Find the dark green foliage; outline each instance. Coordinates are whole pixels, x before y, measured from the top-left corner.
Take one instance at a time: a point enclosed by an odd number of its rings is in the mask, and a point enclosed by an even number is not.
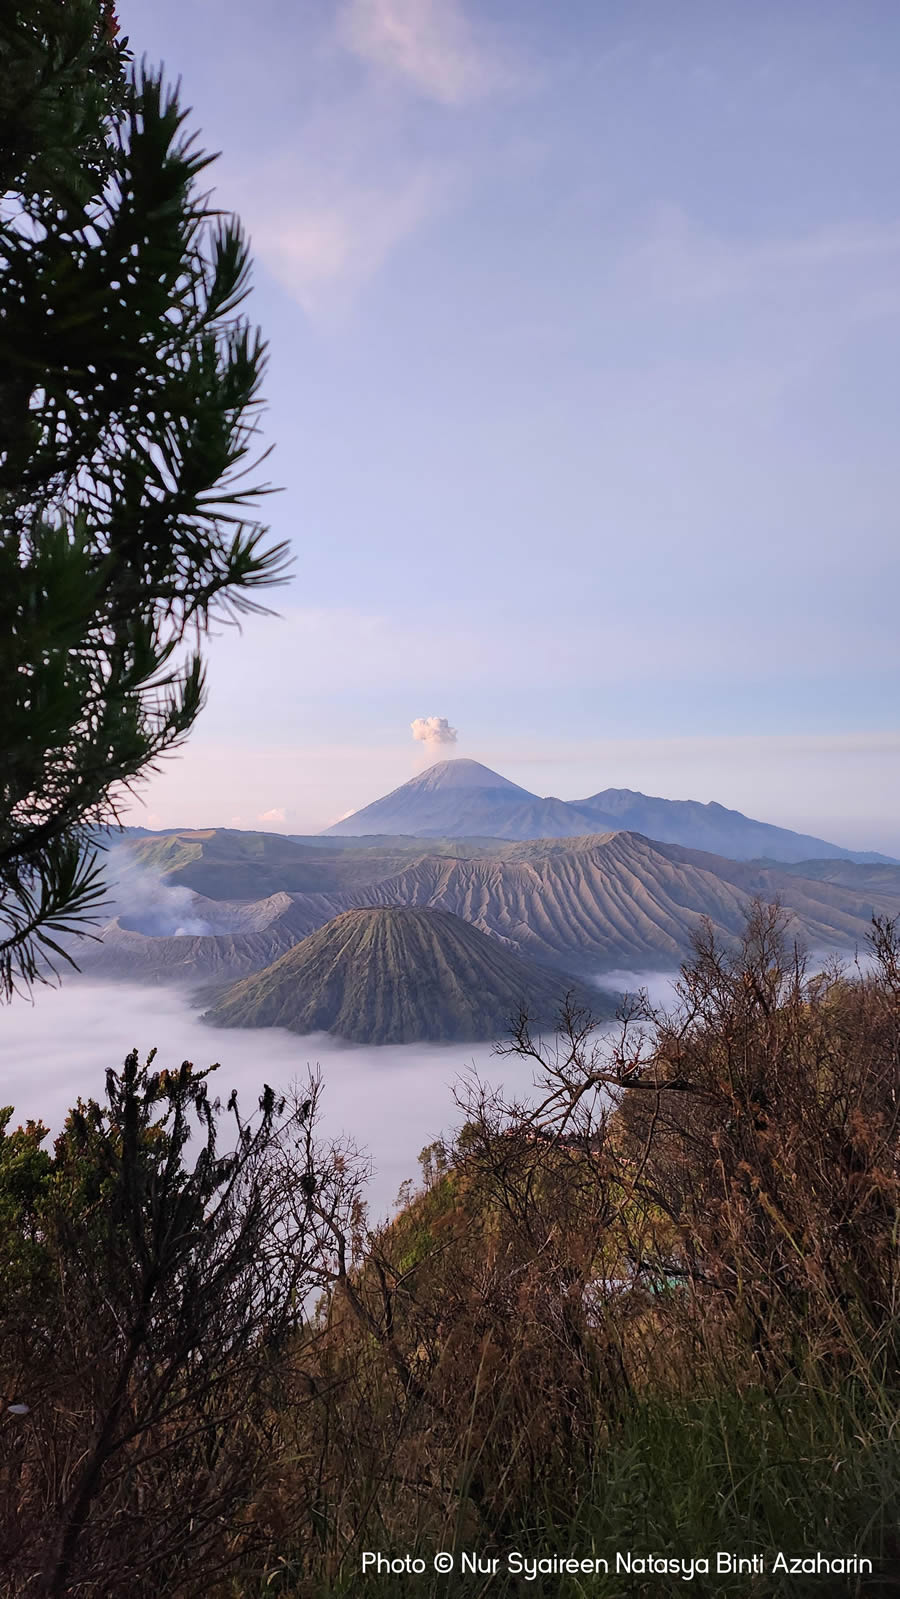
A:
[[[48,1187],[52,1164],[51,1157],[42,1146],[48,1131],[42,1124],[30,1122],[23,1128],[8,1130],[13,1112],[11,1107],[0,1108],[0,1301],[8,1318],[20,1312],[29,1317],[46,1279],[48,1262],[41,1240],[41,1211]]]
[[[265,346],[238,312],[248,286],[248,251],[238,223],[217,213],[197,183],[209,160],[184,133],[185,114],[160,77],[143,70],[129,81],[109,11],[80,2],[13,8],[0,33],[5,78],[0,100],[0,172],[6,185],[0,230],[0,920],[0,989],[34,981],[63,950],[58,938],[94,908],[104,892],[90,832],[117,822],[117,806],[130,786],[187,735],[203,703],[202,636],[211,619],[258,608],[253,591],[278,579],[286,549],[269,546],[252,510],[265,487],[248,483]]]
[[[7,5],[0,16],[0,191],[24,189],[38,202],[44,195],[48,204],[83,204],[111,171],[110,150],[106,134],[106,120],[125,108],[125,67],[130,57],[126,41],[117,41],[118,27],[112,0],[32,0],[28,3]]]

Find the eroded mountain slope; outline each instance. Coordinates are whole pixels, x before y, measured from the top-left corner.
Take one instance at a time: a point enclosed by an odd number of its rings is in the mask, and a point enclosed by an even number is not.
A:
[[[272,966],[232,986],[205,1015],[208,1021],[225,1026],[281,1026],[300,1033],[326,1031],[359,1043],[376,1044],[496,1039],[506,1034],[523,1006],[536,1027],[553,1026],[568,990],[598,1018],[612,1014],[613,1001],[513,954],[500,942],[444,910],[394,907],[348,910],[309,936]]]
[[[251,905],[192,898],[189,926],[201,922],[202,933],[152,938],[126,916],[109,925],[101,945],[79,944],[78,961],[97,973],[161,980],[205,981],[257,971],[341,912],[364,907],[407,907],[448,911],[520,955],[590,977],[615,968],[671,970],[686,956],[701,918],[707,918],[721,938],[739,934],[752,899],[777,900],[792,913],[790,932],[811,949],[852,951],[865,945],[873,914],[894,915],[900,911],[900,886],[892,893],[887,868],[858,867],[860,878],[803,877],[783,867],[742,863],[674,845],[660,845],[637,834],[618,832],[600,836],[499,845],[497,855],[438,854],[414,858],[385,879],[332,893],[274,894]]]

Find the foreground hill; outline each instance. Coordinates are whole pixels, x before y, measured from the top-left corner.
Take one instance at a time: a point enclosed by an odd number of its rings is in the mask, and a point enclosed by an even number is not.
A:
[[[649,797],[633,791],[608,789],[576,802],[536,796],[475,761],[458,759],[443,761],[332,827],[326,835],[411,834],[423,837],[486,836],[512,840],[578,836],[615,831],[636,831],[657,840],[737,859],[767,858],[787,862],[832,858],[867,862],[888,860],[878,854],[853,852],[817,838],[754,820],[718,804]]]
[[[568,988],[599,1017],[613,1012],[611,1001],[515,955],[498,939],[490,937],[445,911],[394,907],[347,911],[305,939],[271,967],[232,986],[206,1014],[205,1020],[224,1026],[282,1026],[299,1033],[326,1031],[358,1043],[375,1044],[493,1039],[504,1035],[523,1004],[538,1027],[552,1026]]]

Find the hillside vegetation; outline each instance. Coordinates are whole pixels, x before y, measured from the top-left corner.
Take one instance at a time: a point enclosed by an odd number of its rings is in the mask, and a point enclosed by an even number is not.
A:
[[[686,1592],[678,1564],[728,1551],[758,1566],[690,1579],[692,1592],[756,1599],[890,1599],[900,1567],[900,1259],[900,940],[892,923],[875,923],[868,974],[805,973],[776,908],[754,905],[738,944],[725,949],[701,927],[671,1015],[635,1005],[609,1040],[572,1015],[563,1044],[546,1051],[524,1020],[508,1048],[535,1070],[534,1099],[513,1105],[473,1087],[460,1133],[423,1151],[421,1187],[409,1186],[392,1221],[367,1227],[357,1158],[317,1133],[318,1083],[283,1109],[268,1089],[224,1157],[216,1154],[217,1111],[193,1066],[155,1073],[132,1059],[108,1081],[109,1107],[79,1106],[50,1156],[38,1127],[0,1135],[0,1356],[10,1396],[0,1460],[0,1592],[185,1599],[277,1594],[286,1599],[388,1598],[402,1589],[431,1598],[654,1599]],[[598,1557],[593,1574],[546,1571],[523,1580],[507,1568],[510,1551]],[[363,1569],[363,1551],[422,1561],[421,1578]],[[460,1569],[462,1550],[499,1562],[492,1577]],[[194,1167],[187,1166],[189,1111],[205,1126]],[[435,1550],[456,1551],[452,1576],[434,1574]],[[632,1554],[631,1575],[616,1572],[615,1551]]]

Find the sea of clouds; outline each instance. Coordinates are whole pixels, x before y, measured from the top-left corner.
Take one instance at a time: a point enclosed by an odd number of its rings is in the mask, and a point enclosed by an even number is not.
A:
[[[321,1131],[326,1138],[349,1138],[370,1157],[373,1170],[368,1194],[372,1219],[389,1214],[402,1183],[418,1176],[417,1157],[422,1147],[451,1132],[465,1119],[458,1103],[475,1078],[518,1099],[527,1098],[534,1082],[533,1065],[514,1056],[497,1057],[490,1044],[355,1046],[325,1034],[299,1036],[282,1029],[223,1029],[201,1022],[199,1009],[184,990],[63,975],[61,983],[37,987],[31,998],[19,997],[0,1009],[0,1106],[14,1106],[13,1124],[39,1118],[56,1134],[77,1097],[103,1098],[106,1070],[119,1068],[133,1047],[144,1057],[155,1047],[157,1066],[176,1067],[186,1058],[199,1067],[219,1063],[211,1085],[224,1103],[235,1088],[244,1113],[253,1111],[264,1082],[281,1092],[305,1081],[309,1071],[321,1070],[323,1082]],[[191,891],[164,888],[152,875],[130,870],[116,884],[117,908],[154,924],[153,931],[193,931]],[[615,971],[596,978],[598,986],[618,992],[645,989],[656,1004],[671,1000],[673,974]]]
[[[349,1137],[370,1155],[374,1166],[369,1192],[372,1219],[390,1213],[402,1182],[418,1177],[417,1156],[425,1145],[461,1124],[463,1117],[454,1099],[454,1087],[475,1072],[492,1085],[503,1084],[510,1093],[527,1094],[532,1082],[532,1068],[522,1061],[493,1057],[490,1045],[417,1045],[365,1047],[350,1045],[324,1034],[300,1037],[282,1029],[221,1029],[203,1023],[187,995],[174,989],[65,977],[59,987],[38,987],[32,1002],[18,998],[0,1011],[0,1105],[14,1106],[13,1126],[30,1118],[41,1119],[56,1133],[77,1096],[103,1098],[106,1069],[120,1067],[127,1053],[136,1047],[142,1057],[157,1047],[157,1066],[176,1067],[187,1058],[199,1066],[220,1063],[211,1085],[224,1102],[234,1088],[244,1111],[253,1111],[264,1082],[281,1091],[306,1079],[308,1069],[322,1068],[322,1133],[329,1138]]]

